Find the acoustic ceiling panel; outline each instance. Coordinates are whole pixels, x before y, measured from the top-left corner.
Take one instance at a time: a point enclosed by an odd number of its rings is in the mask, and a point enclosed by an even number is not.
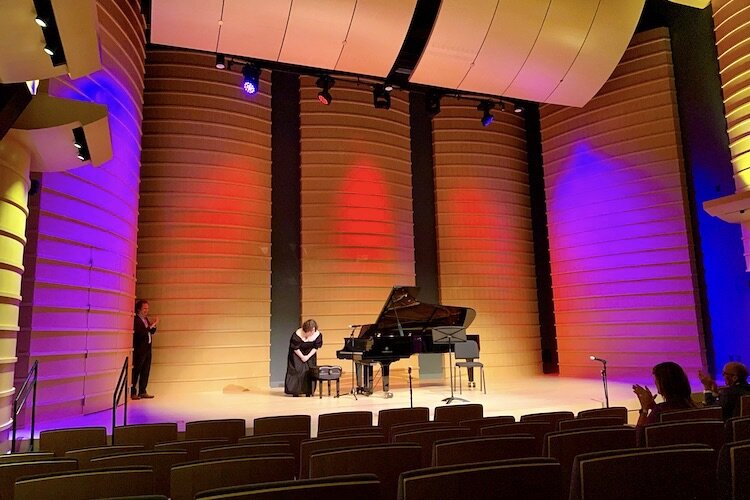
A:
[[[152,4],[151,33],[151,42],[155,44],[166,45],[213,52],[216,48],[222,15],[222,0],[154,0]]]
[[[459,0],[443,0],[435,25],[421,58],[410,78],[413,83],[459,89],[463,91],[505,96],[541,102],[581,106],[593,97],[609,76],[622,55],[634,31],[645,0],[530,0],[525,2],[479,1],[468,4]]]
[[[281,50],[292,1],[288,0],[224,0],[223,22],[219,38],[217,52],[228,54],[243,55],[264,60],[277,61]]]
[[[416,0],[274,0],[152,0],[152,43],[161,44],[316,68],[384,77],[390,72],[406,36],[416,5]]]

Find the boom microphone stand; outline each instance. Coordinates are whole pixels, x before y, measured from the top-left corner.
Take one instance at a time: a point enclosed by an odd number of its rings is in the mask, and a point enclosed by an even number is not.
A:
[[[602,367],[601,374],[604,392],[605,398],[605,402],[606,408],[609,408],[608,388],[607,373],[607,361],[601,358],[591,355],[590,358],[593,361],[598,361],[602,363]]]

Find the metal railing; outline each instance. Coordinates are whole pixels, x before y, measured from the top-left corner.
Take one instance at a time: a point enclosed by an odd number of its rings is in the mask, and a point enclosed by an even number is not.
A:
[[[36,391],[38,379],[38,360],[35,360],[33,365],[26,377],[18,393],[14,399],[13,408],[13,418],[11,448],[11,453],[16,453],[16,440],[18,415],[24,407],[30,391],[32,394],[31,420],[30,427],[30,444],[29,451],[33,451],[34,441],[35,422],[36,400]]]
[[[124,392],[124,402],[123,425],[127,425],[127,404],[128,400],[127,396],[128,380],[129,357],[126,357],[123,364],[113,396],[112,417],[112,427],[113,445],[114,443],[114,434],[116,423],[116,411]]]

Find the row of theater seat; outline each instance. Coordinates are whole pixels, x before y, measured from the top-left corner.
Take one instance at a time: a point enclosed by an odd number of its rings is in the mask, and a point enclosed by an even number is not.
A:
[[[177,500],[191,499],[202,491],[224,486],[297,479],[282,488],[298,488],[306,478],[317,479],[317,491],[326,491],[327,477],[371,472],[376,474],[378,498],[393,499],[399,491],[403,498],[428,498],[418,493],[427,487],[413,477],[464,477],[483,485],[476,475],[496,478],[496,484],[513,491],[513,480],[503,477],[521,477],[525,471],[537,470],[542,475],[533,482],[533,490],[547,493],[540,498],[560,498],[575,497],[577,474],[592,467],[575,466],[576,460],[587,453],[627,448],[622,457],[655,453],[655,445],[686,442],[689,449],[660,451],[653,456],[681,455],[698,458],[696,464],[716,463],[716,452],[724,442],[724,424],[718,421],[702,420],[652,425],[645,432],[647,450],[636,448],[636,430],[626,425],[627,409],[613,408],[581,412],[576,419],[571,412],[555,412],[522,416],[519,423],[512,417],[483,417],[481,404],[437,408],[432,422],[427,407],[382,410],[374,427],[372,412],[347,412],[319,415],[317,439],[310,439],[310,415],[297,415],[259,418],[253,422],[253,435],[245,436],[245,420],[237,419],[188,422],[183,440],[177,440],[176,424],[148,424],[116,428],[109,446],[104,428],[93,428],[45,431],[40,434],[40,449],[49,450],[48,454],[12,454],[13,463],[0,462],[0,500],[7,498],[15,483],[16,498],[61,498],[44,493],[67,491],[65,498],[96,498],[72,494],[84,482],[89,489],[105,477],[91,468],[107,470],[115,478],[127,478],[127,470],[142,478],[107,481],[93,492],[128,485],[117,494],[159,493]],[[732,474],[732,467],[742,463],[744,449],[740,445],[725,447],[723,475],[719,475],[723,491],[745,491]],[[730,439],[750,435],[750,418],[739,418],[727,424],[733,433]],[[712,464],[708,480],[712,490],[717,480]],[[706,418],[707,414],[685,413],[680,418]],[[19,477],[46,472],[45,476],[19,481]],[[246,495],[232,490],[221,495]],[[524,492],[523,497],[538,498],[531,493]],[[282,485],[266,486],[273,492]],[[543,478],[550,474],[554,477],[552,482]],[[134,492],[134,484],[143,487]],[[343,483],[352,484],[349,477]]]

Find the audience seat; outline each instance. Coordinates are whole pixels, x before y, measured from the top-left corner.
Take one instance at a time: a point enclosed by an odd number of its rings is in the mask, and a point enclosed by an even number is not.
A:
[[[715,500],[715,479],[714,452],[704,445],[680,445],[678,446],[646,449],[640,448],[602,452],[588,453],[577,456],[574,461],[569,500],[622,500],[645,499],[678,499]]]
[[[726,443],[720,450],[717,469],[717,478],[718,498],[721,500],[746,500],[750,498],[750,447],[750,440]]]
[[[582,418],[605,417],[619,417],[622,419],[622,423],[625,424],[628,422],[628,408],[620,406],[619,407],[599,408],[579,411],[579,412],[576,418],[582,419]]]
[[[442,428],[419,430],[415,431],[394,433],[392,437],[393,443],[413,443],[418,444],[421,448],[421,467],[430,467],[433,462],[433,451],[434,443],[439,440],[470,437],[471,433],[469,428],[455,426],[451,428]]]
[[[559,421],[564,420],[569,420],[574,418],[573,412],[567,411],[558,411],[554,412],[548,412],[522,415],[518,421],[523,423],[530,422],[547,422],[552,424],[552,430],[557,430]]]
[[[291,446],[287,443],[259,443],[257,444],[239,444],[200,449],[199,454],[199,460],[215,460],[225,458],[241,457],[262,456],[283,453],[292,453]]]
[[[27,462],[13,462],[0,464],[0,500],[12,500],[14,496],[14,487],[16,480],[22,477],[55,473],[59,472],[74,471],[78,470],[78,463],[75,459],[63,458],[65,459],[55,458],[47,460],[38,460]]]
[[[750,439],[750,417],[734,417],[726,421],[725,425],[726,433],[725,431],[727,441],[741,441]]]
[[[719,451],[724,442],[724,423],[721,421],[712,421],[697,420],[693,421],[682,421],[648,425],[644,429],[645,447],[653,447],[666,446],[676,444],[704,444],[710,447],[717,452]]]
[[[42,475],[30,476],[17,480],[15,486],[15,500],[84,500],[143,495],[154,495],[154,474],[150,467],[126,467],[128,468],[96,469],[84,471],[73,471]]]
[[[416,407],[414,408],[401,408],[380,410],[378,414],[378,426],[384,429],[387,439],[390,439],[390,430],[393,425],[411,423],[429,422],[429,408],[425,407]]]
[[[354,435],[361,436],[365,436],[378,435],[384,438],[386,437],[386,431],[378,426],[370,426],[366,427],[356,427],[336,429],[322,431],[318,431],[317,436],[319,438],[346,437]]]
[[[92,467],[97,468],[131,467],[138,466],[146,466],[152,468],[154,475],[154,493],[170,497],[170,480],[171,468],[175,465],[187,462],[187,451],[183,450],[169,450],[167,451],[148,451],[95,458],[91,460]]]
[[[494,461],[533,457],[538,456],[536,441],[531,435],[523,436],[476,437],[455,439],[439,440],[435,442],[433,450],[433,465],[442,466]]]
[[[750,395],[746,395],[741,397],[740,404],[740,415],[738,416],[745,416],[750,417]]]
[[[295,462],[296,466],[295,471],[299,470],[300,450],[301,442],[310,438],[309,433],[301,432],[294,433],[274,434],[247,436],[239,440],[238,444],[247,445],[265,443],[284,443],[288,444],[291,451],[295,458]]]
[[[437,406],[434,410],[433,421],[438,422],[450,422],[458,425],[461,421],[479,419],[483,418],[483,406],[480,404],[462,404],[464,405],[448,406]]]
[[[370,445],[385,444],[385,437],[381,435],[374,435],[360,436],[350,436],[330,438],[320,438],[305,440],[300,444],[300,472],[298,477],[304,479],[309,477],[309,460],[312,453],[319,451],[338,449],[343,449]]]
[[[431,422],[397,424],[392,426],[389,431],[390,438],[390,442],[393,442],[393,437],[397,434],[416,431],[432,429],[432,430],[445,429],[451,429],[459,426],[450,422]]]
[[[199,459],[199,453],[201,449],[208,448],[212,448],[227,444],[227,439],[198,439],[196,440],[189,440],[160,443],[156,444],[153,451],[183,450],[187,452],[187,457],[188,461],[194,461]]]
[[[499,425],[511,423],[515,423],[515,416],[493,416],[491,417],[484,417],[480,419],[475,419],[463,420],[459,422],[459,425],[470,428],[474,436],[479,436],[481,428],[495,425]]]
[[[348,411],[344,412],[338,412],[318,415],[317,431],[319,435],[322,432],[342,429],[357,428],[363,428],[372,427],[373,423],[373,415],[371,411]]]
[[[673,410],[660,414],[660,422],[674,422],[683,421],[706,420],[722,420],[722,410],[720,406],[707,406],[707,407],[679,410]]]
[[[28,462],[40,460],[51,460],[58,459],[53,452],[28,452],[24,453],[16,453],[0,455],[0,464],[19,462]]]
[[[293,480],[296,473],[294,457],[290,454],[280,454],[272,456],[256,457],[248,457],[196,462],[176,465],[172,467],[170,485],[171,500],[193,500],[198,492],[229,486],[275,481]]]
[[[539,422],[534,421],[532,422],[518,422],[510,424],[505,424],[480,428],[480,436],[494,436],[520,434],[530,435],[535,438],[536,446],[536,452],[537,456],[541,456],[545,434],[554,431],[554,424],[550,422],[539,421]]]
[[[177,441],[178,437],[177,423],[153,423],[151,424],[140,424],[115,427],[112,439],[113,445],[143,445],[145,450],[153,450],[156,443]]]
[[[207,491],[198,494],[195,499],[208,500],[222,500],[226,499],[239,500],[347,500],[355,499],[360,500],[380,500],[380,482],[374,474],[357,474],[353,475],[327,477],[316,479],[308,479],[240,486]]]
[[[54,453],[58,457],[63,457],[67,451],[93,447],[107,446],[107,436],[105,427],[85,427],[83,428],[75,428],[48,430],[39,432],[39,447],[40,451],[49,451]]]
[[[530,458],[429,468],[405,472],[400,475],[397,499],[402,500],[422,500],[448,498],[445,492],[452,492],[451,498],[461,498],[473,500],[493,500],[507,498],[521,498],[525,500],[553,500],[559,497],[560,465],[552,459],[537,457]]]
[[[562,420],[558,422],[558,430],[564,431],[565,430],[572,430],[604,427],[617,426],[623,426],[624,424],[620,417],[592,417],[567,420]]]
[[[311,419],[310,415],[286,415],[282,416],[278,416],[255,418],[253,425],[253,436],[273,434],[305,433],[308,439],[311,435]]]
[[[575,457],[585,453],[622,449],[636,448],[636,432],[635,428],[621,425],[616,427],[598,428],[581,430],[561,431],[549,433],[545,436],[544,451],[544,456],[557,460],[561,466],[561,485],[563,498],[567,498],[573,464]]]
[[[143,450],[143,446],[139,445],[125,445],[121,446],[105,446],[66,451],[64,457],[67,458],[76,459],[79,465],[78,469],[85,469],[90,467],[90,460],[94,458],[138,451]]]
[[[399,475],[403,472],[420,468],[421,458],[421,448],[414,444],[388,444],[384,445],[374,445],[343,450],[330,450],[314,452],[310,457],[309,473],[311,478],[352,474],[371,473],[376,475],[381,482],[380,496],[381,500],[392,500],[397,492]]]
[[[246,423],[245,419],[214,419],[212,420],[204,420],[187,422],[185,428],[185,440],[212,439],[226,439],[229,444],[235,444],[242,437],[246,436]]]

